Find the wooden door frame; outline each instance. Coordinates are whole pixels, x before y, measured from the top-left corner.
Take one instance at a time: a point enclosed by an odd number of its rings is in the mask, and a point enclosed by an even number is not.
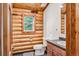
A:
[[[2,31],[1,33],[2,29],[2,3],[0,3],[0,10],[1,8],[0,13],[0,56],[2,56]]]
[[[8,34],[7,36],[8,32],[7,33],[8,29],[8,24],[7,26],[8,22],[8,18],[7,13],[8,9],[6,8],[8,8],[7,3],[4,3],[3,6],[3,17],[4,15],[3,22],[3,52],[4,50],[3,55],[6,56],[8,55],[8,44],[6,43],[10,43],[8,41]]]
[[[3,20],[3,55],[6,56],[10,56],[11,54],[11,42],[10,33],[11,35],[10,30],[10,25],[11,27],[10,23],[11,23],[10,19],[11,15],[10,16],[11,12],[10,5],[7,3],[3,3],[3,17],[4,15]]]
[[[69,4],[65,4],[67,5],[66,8],[66,55],[69,56],[79,56],[79,24],[78,26],[79,22],[79,4],[75,3],[67,3]]]
[[[71,38],[71,31],[70,33],[71,29],[70,27],[71,23],[70,25],[71,13],[71,4],[66,4],[66,54],[67,56],[71,55],[71,51],[70,53],[71,49],[71,41],[70,36]]]

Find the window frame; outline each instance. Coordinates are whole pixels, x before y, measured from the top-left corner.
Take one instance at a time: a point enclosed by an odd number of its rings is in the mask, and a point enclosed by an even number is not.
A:
[[[29,15],[23,14],[23,15],[22,19],[23,17],[22,22],[22,30],[24,33],[33,32],[35,31],[35,15],[33,14],[34,15]],[[25,15],[27,17],[32,17],[33,16],[34,17],[33,22],[33,29],[31,30],[24,30],[24,19]]]

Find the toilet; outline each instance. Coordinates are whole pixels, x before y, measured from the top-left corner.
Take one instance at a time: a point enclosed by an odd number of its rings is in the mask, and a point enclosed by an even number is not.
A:
[[[34,45],[33,48],[35,51],[34,55],[35,53],[35,56],[40,56],[44,55],[46,48],[46,46],[42,44],[36,44],[38,45]]]

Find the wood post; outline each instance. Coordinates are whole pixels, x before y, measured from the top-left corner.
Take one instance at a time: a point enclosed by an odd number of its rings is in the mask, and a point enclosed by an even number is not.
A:
[[[79,55],[79,4],[71,3],[66,5],[68,6],[67,7],[66,6],[67,10],[66,14],[67,12],[66,17],[66,45],[67,51],[66,49],[67,52],[68,57],[69,56],[72,55],[70,56],[75,56]]]
[[[9,4],[5,3],[3,5],[3,51],[4,51],[3,55],[5,56],[9,56],[11,53],[11,46],[9,45],[11,45],[10,32],[10,22],[11,18],[9,17],[11,17],[9,9]]]
[[[71,25],[70,27],[71,23],[70,25],[71,15],[71,4],[66,4],[66,53],[67,55],[71,55]]]

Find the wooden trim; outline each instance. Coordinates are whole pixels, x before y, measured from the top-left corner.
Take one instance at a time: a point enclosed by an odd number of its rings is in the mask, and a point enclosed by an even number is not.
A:
[[[4,56],[7,56],[8,54],[8,47],[7,43],[10,43],[6,41],[8,41],[8,35],[7,37],[8,32],[6,31],[8,31],[7,24],[7,19],[8,21],[7,14],[7,10],[8,12],[7,7],[8,7],[7,4],[3,4],[3,17],[4,15],[3,24],[3,44],[4,50],[3,48],[4,54],[3,52]]]
[[[78,35],[79,31],[79,5],[78,5],[74,3],[70,4],[72,3],[68,4],[67,5],[66,9],[67,7],[67,14],[66,19],[67,17],[66,21],[67,19],[66,24],[67,28],[65,29],[67,30],[66,33],[67,33],[66,36],[66,46],[67,50],[66,53],[67,51],[67,56],[78,56],[79,54],[79,33]]]
[[[79,4],[77,2],[76,7],[76,19],[77,19],[75,23],[77,24],[75,24],[76,26],[76,33],[75,31],[76,35],[76,53],[78,57],[79,55]]]
[[[71,4],[66,4],[66,12],[67,10],[66,17],[66,55],[69,56],[71,55]]]
[[[12,42],[13,44],[12,40],[13,42],[12,37],[12,10],[13,12],[12,6],[14,5],[10,4],[9,7],[10,7],[9,12],[10,12],[10,16],[9,16],[11,20],[10,21],[10,55],[12,55]]]
[[[11,55],[11,41],[10,38],[11,40],[10,36],[11,32],[10,34],[10,23],[9,23],[11,15],[11,10],[9,4],[5,3],[4,5],[3,3],[3,14],[4,18],[3,19],[3,54],[4,56],[8,56]]]
[[[0,3],[0,9],[1,7],[0,14],[0,57],[2,54],[2,41],[1,36],[2,36],[1,32],[2,26],[2,3]]]
[[[77,4],[73,3],[71,5],[71,55],[74,56],[76,55],[76,47],[77,49],[76,44],[76,39],[77,41],[76,36],[76,19],[77,21],[76,16],[76,5]],[[77,11],[78,11],[78,10],[77,9]]]
[[[43,10],[44,12],[46,8],[47,8],[49,4],[48,2],[47,4],[44,8]]]

